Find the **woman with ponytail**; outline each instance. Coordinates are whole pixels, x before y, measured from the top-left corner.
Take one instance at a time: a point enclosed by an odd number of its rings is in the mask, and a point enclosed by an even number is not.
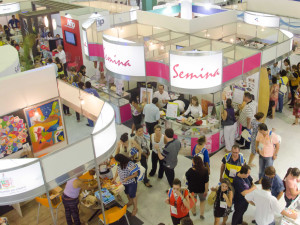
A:
[[[296,168],[289,168],[284,178],[285,194],[286,207],[289,207],[293,200],[297,198],[297,197],[300,193],[300,191],[298,188],[298,184],[300,181],[300,171],[299,169],[295,167]]]
[[[193,162],[193,166],[185,174],[188,185],[188,189],[190,193],[195,193],[195,197],[199,196],[200,202],[200,219],[204,220],[204,216],[205,204],[207,195],[209,188],[209,178],[208,169],[205,167],[201,157],[197,156],[195,156],[192,161]],[[196,205],[192,208],[192,212],[195,217],[196,214]]]

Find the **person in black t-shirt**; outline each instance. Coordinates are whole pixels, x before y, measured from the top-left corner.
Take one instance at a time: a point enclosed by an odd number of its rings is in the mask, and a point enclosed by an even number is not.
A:
[[[233,180],[233,186],[235,191],[234,193],[234,197],[233,201],[234,205],[234,211],[232,219],[232,225],[242,224],[243,225],[247,225],[247,223],[243,221],[243,216],[244,214],[247,210],[249,204],[246,200],[244,196],[249,193],[255,190],[257,186],[253,185],[253,180],[251,176],[250,177],[251,168],[247,165],[243,165],[240,171]]]
[[[202,160],[200,156],[195,156],[192,161],[193,161],[193,167],[188,170],[185,175],[187,180],[188,185],[188,189],[190,193],[195,193],[195,197],[199,196],[200,202],[200,219],[204,220],[204,214],[206,198],[209,188],[209,177],[208,170],[204,165]],[[192,212],[195,217],[196,214],[196,205],[192,208]]]

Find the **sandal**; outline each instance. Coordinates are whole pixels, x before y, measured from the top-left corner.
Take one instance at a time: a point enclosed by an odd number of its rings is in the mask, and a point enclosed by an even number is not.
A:
[[[292,125],[297,125],[299,124],[294,122]]]
[[[153,187],[152,186],[151,184],[147,183],[145,183],[145,186],[149,188]]]

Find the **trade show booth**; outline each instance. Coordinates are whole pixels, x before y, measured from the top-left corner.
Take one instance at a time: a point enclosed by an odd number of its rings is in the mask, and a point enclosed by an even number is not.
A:
[[[9,132],[1,135],[1,167],[0,171],[1,177],[7,185],[2,187],[0,193],[1,205],[9,205],[26,201],[46,193],[50,203],[49,191],[92,168],[96,168],[97,175],[99,174],[98,165],[110,157],[114,150],[116,139],[115,117],[113,108],[107,103],[94,96],[55,78],[54,67],[49,66],[16,74],[6,77],[0,78],[0,94],[7,97],[0,99],[0,118],[2,128]],[[62,104],[67,105],[86,117],[95,121],[95,126],[89,136],[83,136],[70,144],[62,109]],[[25,152],[33,152],[37,158],[30,158],[30,154],[21,154]],[[49,204],[55,225],[55,220],[51,204]],[[15,87],[14,92],[10,91],[10,87]]]

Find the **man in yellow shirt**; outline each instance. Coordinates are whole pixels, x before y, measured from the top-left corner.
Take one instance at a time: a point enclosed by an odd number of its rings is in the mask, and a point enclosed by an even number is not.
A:
[[[278,106],[279,104],[278,111],[276,112],[282,113],[283,106],[283,102],[284,96],[285,95],[287,91],[287,87],[289,80],[287,76],[286,77],[287,73],[285,70],[282,70],[280,73],[279,83],[280,87],[279,93],[278,96]]]

